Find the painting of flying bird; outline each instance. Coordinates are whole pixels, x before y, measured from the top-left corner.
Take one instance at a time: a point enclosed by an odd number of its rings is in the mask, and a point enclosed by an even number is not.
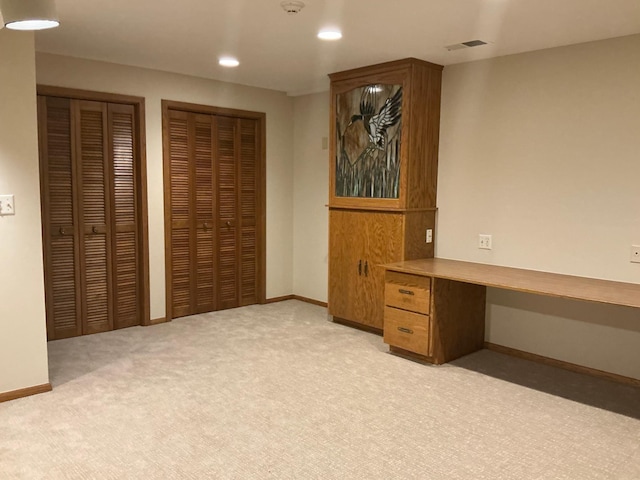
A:
[[[402,85],[374,85],[363,86],[336,96],[336,196],[349,197],[382,198],[398,198],[400,171],[400,154],[402,103]]]

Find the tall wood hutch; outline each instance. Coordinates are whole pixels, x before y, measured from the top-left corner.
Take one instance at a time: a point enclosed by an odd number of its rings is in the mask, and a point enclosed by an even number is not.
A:
[[[384,309],[384,269],[381,264],[412,259],[434,257],[433,241],[427,243],[427,229],[435,236],[435,223],[441,80],[442,66],[410,58],[331,74],[331,117],[329,217],[329,311],[335,321],[382,333]]]

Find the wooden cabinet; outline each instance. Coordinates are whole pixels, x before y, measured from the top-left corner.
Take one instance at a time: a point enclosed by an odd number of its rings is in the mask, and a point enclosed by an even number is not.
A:
[[[329,312],[335,320],[382,333],[384,314],[384,273],[381,264],[408,259],[433,257],[433,243],[426,243],[427,230],[435,231],[435,215],[441,74],[442,67],[413,58],[331,74],[331,125],[329,219]]]
[[[385,276],[384,341],[389,345],[392,352],[437,364],[445,363],[482,348],[484,340],[484,314],[486,290],[484,286],[445,279],[387,270]]]
[[[140,324],[146,317],[143,311],[148,293],[145,288],[144,260],[141,253],[143,244],[142,219],[143,203],[140,198],[141,168],[137,142],[138,119],[134,105],[51,96],[38,95],[38,103],[45,282],[48,339],[56,339],[111,330]]]
[[[378,329],[382,328],[383,312],[382,286],[384,281],[384,271],[379,265],[390,259],[400,258],[402,254],[403,218],[402,214],[386,213],[375,213],[346,210],[331,210],[330,215],[330,270],[329,295],[332,300],[331,313],[340,318]]]

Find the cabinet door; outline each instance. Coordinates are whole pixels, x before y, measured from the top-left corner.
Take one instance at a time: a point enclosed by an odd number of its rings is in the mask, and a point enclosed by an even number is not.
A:
[[[365,249],[363,274],[361,278],[359,295],[363,313],[363,323],[379,329],[383,329],[384,305],[384,280],[385,270],[380,265],[402,260],[403,250],[403,225],[404,215],[396,213],[366,213],[363,228],[365,240]]]
[[[384,286],[384,270],[379,265],[400,260],[402,255],[402,235],[403,215],[392,213],[372,213],[364,211],[330,210],[330,232],[329,313],[337,317],[379,329],[383,328]]]
[[[364,238],[361,229],[360,221],[361,215],[353,212],[341,210],[330,210],[329,282],[329,313],[334,316],[351,321],[359,321],[362,315],[359,311],[361,303],[357,301],[359,278],[362,272],[363,242]]]

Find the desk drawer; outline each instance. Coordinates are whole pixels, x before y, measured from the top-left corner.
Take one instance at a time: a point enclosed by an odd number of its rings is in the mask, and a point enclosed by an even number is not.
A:
[[[385,278],[385,305],[428,315],[429,313],[430,291],[431,279],[428,277],[424,277],[396,272],[387,271]]]
[[[418,314],[386,306],[384,314],[384,342],[405,350],[427,356],[430,356],[429,340],[430,330],[430,316]]]

